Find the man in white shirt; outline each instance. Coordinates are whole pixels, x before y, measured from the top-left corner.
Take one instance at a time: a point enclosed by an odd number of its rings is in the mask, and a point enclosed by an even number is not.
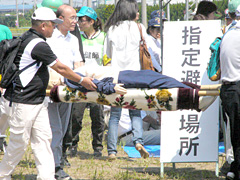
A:
[[[160,145],[160,118],[155,111],[149,112],[151,111],[141,111],[141,116],[143,120],[142,126],[137,125],[135,127],[131,120],[129,114],[128,109],[122,109],[122,110],[119,122],[117,127],[118,141],[121,145],[132,146],[134,146],[133,139],[133,130],[141,133],[144,144],[145,145]],[[117,141],[111,140],[111,142],[107,141],[108,149],[108,153],[113,150],[116,154],[117,152],[117,148],[116,150],[117,145]],[[110,111],[110,106],[108,110],[107,105],[105,109],[104,109],[105,115],[105,122],[109,127],[109,116],[111,114],[107,112]],[[110,159],[114,159],[117,157],[115,156],[109,156]],[[146,151],[146,155],[148,153],[144,148],[144,151]]]
[[[143,120],[143,130],[142,128],[143,134],[142,138],[143,136],[144,145],[160,145],[160,119],[156,112],[154,111],[141,111],[141,116]],[[123,109],[122,112],[121,118],[119,122],[118,131],[118,138],[121,144],[123,145],[130,146],[134,146],[132,139],[132,129],[133,129],[131,121],[129,115],[128,111],[125,109]]]
[[[221,75],[222,85],[220,93],[220,97],[222,101],[223,110],[229,118],[231,135],[231,141],[233,149],[234,161],[231,163],[230,172],[227,173],[227,179],[239,179],[240,165],[240,105],[240,50],[239,52],[240,44],[240,21],[239,23],[240,17],[240,0],[235,0],[228,4],[229,12],[236,10],[236,23],[235,27],[231,28],[222,40],[221,44],[220,59]]]
[[[72,7],[68,5],[63,5],[58,8],[56,13],[57,17],[63,20],[62,24],[57,26],[53,33],[52,38],[48,39],[47,41],[55,54],[57,55],[62,63],[73,69],[77,68],[82,60],[79,50],[78,38],[68,32],[73,31],[76,25],[77,21],[76,11]],[[63,167],[61,167],[62,147],[62,142],[68,126],[71,110],[71,104],[65,103],[49,103],[48,108],[49,118],[53,136],[51,146],[54,155],[55,165],[55,179],[71,179],[71,177],[63,171]]]

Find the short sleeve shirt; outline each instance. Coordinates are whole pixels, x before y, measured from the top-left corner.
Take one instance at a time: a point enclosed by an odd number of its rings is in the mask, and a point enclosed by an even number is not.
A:
[[[42,103],[46,95],[46,90],[48,83],[49,79],[49,75],[47,66],[52,66],[57,62],[57,58],[47,43],[45,38],[34,30],[30,29],[21,37],[26,38],[22,43],[18,52],[17,57],[14,62],[20,70],[35,61],[37,61],[37,63],[24,71],[16,78],[16,86],[11,93],[13,87],[11,86],[7,88],[4,97],[9,100],[11,100],[11,96],[13,102],[21,103],[26,104],[38,104]]]

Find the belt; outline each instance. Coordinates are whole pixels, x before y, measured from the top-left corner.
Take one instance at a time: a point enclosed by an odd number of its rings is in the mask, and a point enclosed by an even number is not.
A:
[[[236,85],[238,81],[232,82],[227,81],[223,81],[222,84],[225,85]]]
[[[127,137],[125,136],[132,134],[132,131],[128,131],[128,132],[123,134],[118,137],[119,141],[121,138]]]

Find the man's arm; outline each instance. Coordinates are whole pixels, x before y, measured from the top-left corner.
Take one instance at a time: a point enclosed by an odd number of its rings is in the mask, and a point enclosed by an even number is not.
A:
[[[79,82],[81,80],[81,76],[80,76],[74,72],[67,66],[63,64],[59,61],[52,66],[50,67],[60,74],[66,78],[76,82]],[[92,82],[93,78],[88,77],[84,77],[82,83],[81,81],[81,85],[85,87],[86,89],[91,90],[96,90],[96,85]]]

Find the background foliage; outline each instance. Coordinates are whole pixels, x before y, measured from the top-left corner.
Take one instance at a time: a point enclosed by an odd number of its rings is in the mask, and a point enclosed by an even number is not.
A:
[[[170,4],[170,17],[171,21],[184,20],[185,7],[185,3],[179,3],[177,4]],[[113,12],[115,7],[115,5],[100,5],[95,9],[98,15],[101,19],[103,23],[104,24]],[[30,10],[23,15],[19,15],[19,27],[30,27],[31,25],[31,16],[34,10]],[[9,27],[15,27],[15,24],[16,16],[12,13],[13,16],[4,16],[4,14],[0,14],[0,20],[1,24],[3,24]],[[228,2],[225,0],[214,0],[213,2],[217,5],[218,9],[218,11],[222,13],[224,15],[224,11],[227,7]],[[155,5],[153,6],[147,6],[147,18],[149,21],[151,12],[159,9],[159,5]],[[139,4],[140,20],[141,23],[141,4]],[[191,8],[193,12],[195,8],[194,4]],[[167,12],[166,6],[163,11]],[[190,3],[190,7],[191,5],[193,3]],[[224,16],[221,18],[224,19]]]

